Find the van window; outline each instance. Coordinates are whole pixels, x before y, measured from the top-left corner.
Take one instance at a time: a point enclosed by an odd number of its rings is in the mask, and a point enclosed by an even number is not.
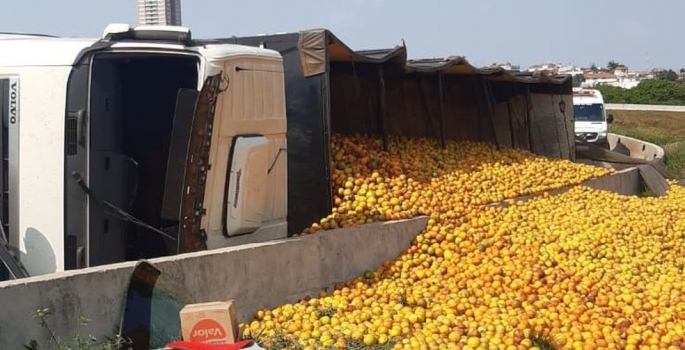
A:
[[[574,115],[575,121],[581,121],[600,122],[605,120],[604,115],[604,108],[602,104],[591,104],[587,105],[574,105]]]

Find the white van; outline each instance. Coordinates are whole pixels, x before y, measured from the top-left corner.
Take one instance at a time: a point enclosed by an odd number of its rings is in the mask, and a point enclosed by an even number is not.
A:
[[[608,131],[608,124],[613,123],[613,115],[607,115],[603,98],[601,92],[595,89],[591,89],[573,88],[573,95],[575,130],[576,140],[584,142],[593,143],[601,146],[608,147],[607,135]]]

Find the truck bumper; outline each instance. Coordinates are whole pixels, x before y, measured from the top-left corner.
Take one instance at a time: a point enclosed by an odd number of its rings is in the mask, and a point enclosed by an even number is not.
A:
[[[607,137],[598,137],[594,139],[589,139],[580,137],[576,137],[576,141],[583,142],[599,146],[608,149],[610,148],[609,144],[608,139]]]

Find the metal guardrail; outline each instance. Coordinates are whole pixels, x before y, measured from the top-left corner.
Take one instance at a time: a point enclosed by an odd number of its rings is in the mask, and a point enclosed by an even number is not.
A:
[[[685,106],[659,105],[651,105],[629,104],[610,104],[606,103],[604,107],[608,110],[623,110],[646,111],[653,111],[676,112],[685,112]]]

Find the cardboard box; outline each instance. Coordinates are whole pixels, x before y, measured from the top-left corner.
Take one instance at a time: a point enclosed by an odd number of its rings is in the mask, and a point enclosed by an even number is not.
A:
[[[213,302],[193,304],[186,305],[180,312],[180,317],[183,341],[213,344],[231,344],[238,341],[238,324],[236,320],[236,314],[235,305],[233,300],[222,302]]]

